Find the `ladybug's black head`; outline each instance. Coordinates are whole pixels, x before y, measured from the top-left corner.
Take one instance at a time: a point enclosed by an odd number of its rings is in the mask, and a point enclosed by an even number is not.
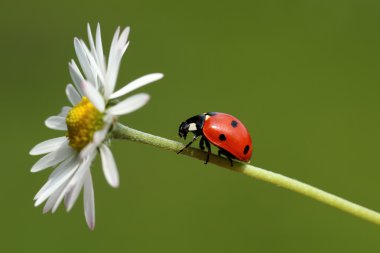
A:
[[[187,135],[189,131],[189,124],[186,122],[182,122],[179,127],[178,133],[179,137],[186,139]]]
[[[191,132],[198,136],[202,134],[202,128],[204,123],[205,117],[205,115],[201,114],[202,115],[197,115],[190,118],[180,124],[178,133],[180,137],[186,139],[187,134],[190,132]]]

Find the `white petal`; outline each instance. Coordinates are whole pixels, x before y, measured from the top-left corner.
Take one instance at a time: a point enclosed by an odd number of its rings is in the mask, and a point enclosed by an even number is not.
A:
[[[86,51],[86,47],[78,38],[74,38],[74,45],[77,56],[78,59],[81,67],[85,75],[87,80],[94,84],[95,82],[95,78],[94,73],[91,67],[88,56]]]
[[[88,39],[89,41],[92,54],[97,61],[98,61],[97,58],[99,57],[97,57],[95,45],[94,40],[92,34],[91,28],[89,23],[88,22],[87,27]]]
[[[107,76],[106,80],[107,80],[108,89],[107,90],[108,94],[105,94],[106,98],[107,98],[113,93],[116,83],[120,66],[121,60],[123,55],[127,48],[129,44],[128,42],[128,44],[122,47],[116,48],[114,54],[115,54],[111,61],[108,62]]]
[[[78,154],[75,152],[70,156],[72,157],[69,157],[62,162],[62,164],[66,164],[65,166],[68,167],[72,167],[77,165],[80,164],[81,160],[78,158]],[[53,170],[53,172],[49,175],[48,180],[52,180],[60,174],[64,169],[63,165],[61,166],[63,167],[59,166]],[[60,169],[57,168],[61,167]]]
[[[104,128],[103,129],[98,131],[94,133],[93,140],[94,144],[97,146],[102,142],[104,141],[109,129],[109,126],[108,126]]]
[[[37,193],[38,197],[35,203],[35,206],[38,206],[48,198],[59,188],[66,182],[70,179],[77,169],[79,165],[78,163],[74,164],[72,163],[66,164],[62,164],[57,167],[62,167],[60,168],[56,168],[62,172],[58,174],[55,177],[46,183],[50,185],[42,192]]]
[[[66,119],[66,118],[59,116],[52,116],[45,120],[45,124],[48,128],[56,130],[67,130]]]
[[[68,84],[66,88],[66,94],[69,100],[73,106],[74,106],[80,102],[81,101],[81,97],[80,95],[73,86],[72,84]]]
[[[94,196],[94,192],[92,178],[90,171],[91,170],[88,170],[85,176],[84,185],[84,195],[83,193],[84,201],[84,208],[85,216],[88,227],[92,230],[94,229],[95,225],[95,209]]]
[[[87,144],[81,151],[79,155],[79,156],[81,159],[85,159],[90,155],[94,153],[97,147],[97,145],[95,143],[91,142],[92,143]]]
[[[60,164],[54,170],[49,176],[47,181],[44,185],[35,196],[34,199],[35,200],[39,198],[52,184],[56,179],[58,176],[59,178],[61,174],[65,172],[67,168],[72,167],[73,167],[79,164],[79,160],[76,158],[79,157],[75,154],[68,158]]]
[[[53,207],[51,207],[51,211],[53,214],[57,210],[65,195],[65,192],[66,194],[68,188],[67,188],[69,183],[67,183],[64,189],[60,192],[59,196],[55,198],[55,201]]]
[[[107,72],[105,80],[106,80],[107,87],[105,87],[105,98],[108,98],[112,94],[115,87],[121,60],[123,55],[127,48],[129,44],[127,41],[129,32],[129,27],[125,28],[119,38],[120,30],[119,26],[115,33],[112,41],[110,50],[108,63]]]
[[[75,85],[79,92],[79,93],[83,95],[83,92],[80,86],[84,78],[74,60],[71,60],[70,64],[69,62],[69,69],[70,75]]]
[[[134,111],[140,108],[146,104],[150,98],[148,94],[144,93],[140,93],[127,98],[121,102],[112,107],[107,110],[107,113],[114,115],[121,115],[129,113]]]
[[[78,168],[75,173],[71,178],[56,200],[52,208],[52,213],[53,213],[57,210],[64,197],[66,201],[70,196],[66,195],[70,195],[74,188],[78,187],[79,185],[79,190],[80,190],[83,184],[83,177],[86,171],[89,167],[90,162],[89,164],[90,157],[88,157],[88,158],[80,163]],[[91,159],[92,159],[96,156],[92,156]],[[69,203],[64,203],[67,204]]]
[[[85,52],[88,58],[90,69],[91,67],[91,72],[95,83],[97,82],[97,78],[98,76],[102,83],[104,83],[104,77],[102,72],[98,65],[98,64],[95,58],[96,56],[91,53],[85,44],[84,41],[80,41]],[[98,88],[98,86],[96,85],[94,86]],[[90,79],[89,81],[91,81]]]
[[[78,197],[84,183],[86,173],[90,168],[92,162],[95,156],[95,153],[91,156],[87,157],[87,158],[80,166],[75,174],[72,178],[72,179],[67,186],[68,191],[67,189],[66,195],[67,194],[65,201],[66,201],[66,210],[69,212],[72,208]]]
[[[68,190],[68,186],[71,181],[67,182],[64,188],[60,193],[58,197],[55,198],[55,201],[53,207],[51,207],[51,212],[54,213],[55,213],[55,212],[58,208],[60,204],[65,196],[65,195]],[[74,176],[73,177],[71,180],[73,180]]]
[[[51,180],[48,180],[40,189],[35,196],[33,200],[35,201],[36,200],[40,197],[42,193],[46,191],[46,189],[48,189],[51,185]]]
[[[67,141],[63,143],[59,149],[48,154],[43,157],[38,161],[35,163],[31,170],[31,172],[37,172],[50,167],[54,166],[59,163],[61,162],[70,156],[74,153],[74,150],[67,144],[68,142]]]
[[[66,185],[67,184],[63,184],[50,196],[45,205],[43,209],[43,212],[44,214],[50,211],[54,205],[57,201],[60,195],[64,189]]]
[[[84,80],[81,85],[83,90],[85,94],[91,102],[100,112],[104,112],[105,106],[105,102],[101,94],[97,91],[95,87],[88,82]]]
[[[49,153],[58,149],[67,138],[68,137],[60,137],[56,138],[50,139],[40,143],[33,147],[31,151],[28,153],[31,155],[39,155]]]
[[[66,118],[66,117],[68,113],[72,108],[72,107],[71,107],[66,106],[62,107],[61,111],[58,115],[58,116]]]
[[[93,142],[96,146],[99,146],[100,143],[103,142],[108,132],[108,129],[109,127],[105,128],[102,128],[104,129],[98,131],[94,133]]]
[[[103,73],[107,72],[106,71],[105,59],[104,57],[102,44],[101,35],[101,31],[99,23],[98,23],[96,31],[96,49],[99,61],[100,67]]]
[[[149,74],[141,77],[129,83],[119,90],[114,93],[110,96],[110,99],[116,98],[124,95],[130,92],[148,84],[156,81],[162,78],[163,76],[163,74],[159,73],[152,73],[154,74]]]
[[[117,44],[120,32],[120,27],[117,27],[117,28],[114,34],[111,44],[108,60],[108,64],[109,63],[114,60],[111,58],[113,58],[115,53],[114,52],[117,47]],[[109,69],[109,66],[108,67]]]
[[[110,115],[105,115],[107,116],[103,117],[104,125],[104,127],[100,130],[94,133],[93,139],[93,143],[98,146],[99,144],[105,140],[107,134],[112,123],[112,118],[114,118]]]
[[[121,34],[119,38],[118,44],[122,47],[124,47],[127,43],[128,38],[130,31],[130,27],[125,27]]]
[[[118,187],[119,185],[119,176],[115,161],[111,151],[110,150],[107,145],[102,144],[100,147],[100,152],[102,163],[103,171],[106,179],[109,184],[113,187]]]

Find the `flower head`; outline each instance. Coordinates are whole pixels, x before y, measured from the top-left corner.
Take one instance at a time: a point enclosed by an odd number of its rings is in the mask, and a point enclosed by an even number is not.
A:
[[[95,40],[88,24],[88,30],[89,48],[82,40],[75,38],[74,43],[75,49],[80,65],[81,71],[73,59],[69,64],[69,69],[74,85],[68,84],[66,88],[66,94],[73,107],[64,106],[58,115],[49,117],[45,122],[47,127],[56,130],[62,130],[66,132],[64,136],[48,140],[38,144],[30,151],[31,155],[45,155],[32,167],[31,172],[37,172],[52,167],[53,171],[45,184],[35,196],[35,205],[37,206],[46,201],[43,212],[56,211],[63,200],[67,211],[70,211],[83,188],[85,218],[90,229],[95,227],[95,214],[94,193],[90,167],[98,152],[100,153],[104,175],[109,184],[113,187],[119,186],[119,174],[112,153],[108,146],[107,134],[112,129],[112,125],[117,121],[118,116],[130,113],[140,108],[148,102],[149,94],[142,93],[131,96],[119,102],[114,100],[138,88],[162,78],[162,73],[148,74],[129,83],[119,90],[114,92],[121,60],[129,44],[128,40],[129,26],[121,32],[119,27],[116,31],[111,44],[108,61],[106,61],[103,51],[100,26],[97,26]]]

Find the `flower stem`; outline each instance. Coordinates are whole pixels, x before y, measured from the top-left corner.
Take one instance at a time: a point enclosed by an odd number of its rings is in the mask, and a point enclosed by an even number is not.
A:
[[[209,163],[237,172],[239,172],[250,177],[261,180],[304,195],[358,217],[373,223],[380,225],[380,213],[374,211],[322,190],[307,184],[280,174],[263,169],[235,160],[232,167],[227,159],[211,154],[210,156]],[[147,144],[171,151],[177,152],[185,147],[182,143],[163,138],[139,131],[117,123],[112,133],[112,137],[116,139],[124,139]],[[187,148],[180,154],[205,161],[207,153],[199,149],[191,148]]]

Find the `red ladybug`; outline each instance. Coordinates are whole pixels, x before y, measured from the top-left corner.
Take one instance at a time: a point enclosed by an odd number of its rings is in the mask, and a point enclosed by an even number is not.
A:
[[[188,132],[192,132],[194,135],[193,140],[184,147],[178,154],[188,147],[199,137],[201,137],[199,145],[202,150],[205,150],[204,144],[208,148],[208,153],[205,164],[208,162],[211,151],[210,142],[219,148],[218,155],[225,155],[230,161],[232,167],[232,158],[247,162],[250,160],[252,153],[252,143],[250,135],[247,129],[238,119],[231,115],[217,112],[207,112],[190,118],[180,124],[178,133],[180,137],[186,139]]]

